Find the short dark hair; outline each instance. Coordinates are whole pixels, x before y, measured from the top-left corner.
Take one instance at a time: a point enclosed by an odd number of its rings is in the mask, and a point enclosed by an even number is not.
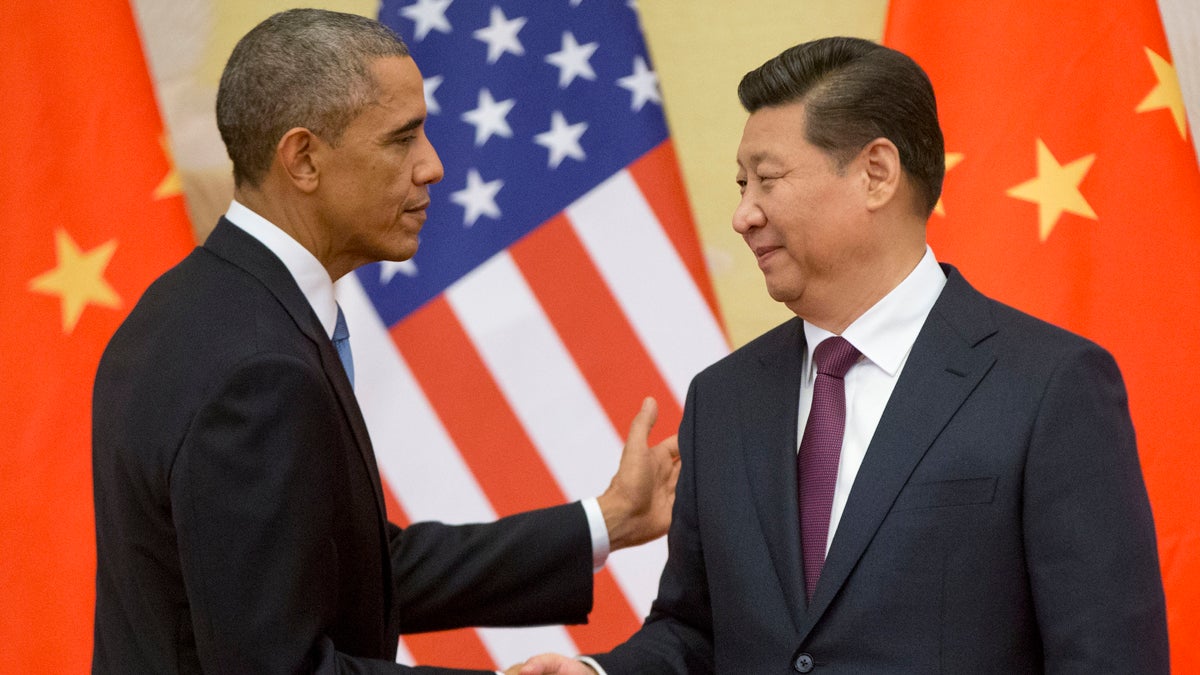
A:
[[[738,88],[739,99],[750,114],[761,108],[803,101],[806,112],[806,139],[832,156],[840,170],[867,144],[877,138],[886,138],[897,146],[904,171],[912,178],[926,218],[931,213],[940,196],[945,172],[944,142],[937,115],[936,101],[930,79],[917,63],[901,52],[859,38],[829,37],[791,47],[745,75]]]
[[[290,128],[305,127],[331,144],[336,144],[347,126],[376,96],[376,85],[369,65],[379,57],[410,55],[405,44],[393,31],[377,21],[358,15],[314,9],[295,9],[278,13],[261,22],[237,43],[222,74],[217,97],[217,125],[233,164],[235,184],[258,187],[269,168],[278,142]]]

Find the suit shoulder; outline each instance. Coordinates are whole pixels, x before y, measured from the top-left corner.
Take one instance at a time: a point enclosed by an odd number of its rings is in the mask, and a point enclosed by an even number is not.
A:
[[[797,318],[792,318],[760,335],[704,369],[696,376],[697,380],[726,377],[731,373],[744,371],[749,365],[766,363],[775,360],[780,354],[793,350],[799,350],[802,343],[802,322]]]
[[[1108,354],[1106,349],[1091,339],[994,299],[989,299],[999,329],[998,336],[1015,345],[1027,348],[1036,346],[1036,351],[1051,354],[1061,354],[1065,352],[1090,351],[1095,350]]]
[[[934,307],[930,320],[937,316],[954,330],[966,343],[971,345],[988,343],[997,352],[1022,355],[1022,360],[1050,358],[1061,358],[1064,354],[1093,351],[1108,353],[1092,340],[985,295],[971,286],[954,267],[944,266],[947,271],[947,284]]]

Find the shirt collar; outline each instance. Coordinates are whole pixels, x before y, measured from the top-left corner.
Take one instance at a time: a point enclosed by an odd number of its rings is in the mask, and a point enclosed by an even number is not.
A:
[[[898,373],[914,343],[919,332],[946,283],[946,277],[938,264],[930,247],[926,246],[925,254],[916,266],[903,281],[845,329],[841,335],[862,353],[864,357],[893,377]],[[823,340],[835,334],[804,321],[804,328],[807,346],[806,374],[811,374],[814,348]]]
[[[238,201],[234,200],[225,215],[226,219],[260,242],[279,258],[294,279],[316,314],[327,335],[332,336],[336,324],[337,308],[332,282],[327,271],[315,256],[289,234]]]

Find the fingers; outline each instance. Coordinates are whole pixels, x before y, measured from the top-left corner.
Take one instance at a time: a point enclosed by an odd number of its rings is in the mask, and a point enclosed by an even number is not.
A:
[[[591,669],[574,659],[558,654],[548,654],[536,656],[526,661],[519,671],[519,675],[547,675],[581,673],[591,673]]]

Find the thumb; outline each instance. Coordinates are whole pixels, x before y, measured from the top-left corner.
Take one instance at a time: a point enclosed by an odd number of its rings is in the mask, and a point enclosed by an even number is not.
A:
[[[646,397],[643,401],[639,411],[632,421],[627,439],[627,445],[644,442],[648,437],[651,429],[656,421],[658,412],[656,400],[652,397]]]

